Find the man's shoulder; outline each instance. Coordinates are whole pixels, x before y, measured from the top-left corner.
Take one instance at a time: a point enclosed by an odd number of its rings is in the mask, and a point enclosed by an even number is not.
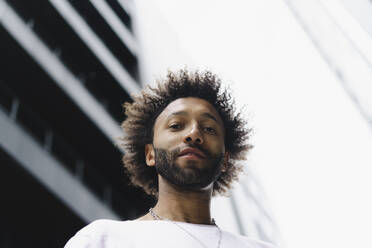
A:
[[[79,234],[86,235],[90,235],[95,234],[93,235],[105,233],[117,230],[121,230],[126,229],[132,230],[137,224],[137,222],[135,221],[128,220],[124,221],[116,220],[104,219],[100,219],[92,222],[76,233]]]
[[[110,236],[121,235],[124,231],[124,233],[128,230],[133,230],[133,226],[132,221],[123,221],[104,219],[100,219],[94,221],[87,225],[76,233],[66,244],[65,248],[86,247],[96,247],[95,244],[100,244]],[[99,247],[105,247],[103,246],[96,246]]]
[[[243,237],[247,240],[252,243],[256,245],[257,248],[278,248],[275,246],[271,243],[266,242],[261,240],[249,238],[250,237]]]
[[[237,234],[232,233],[225,231],[224,232],[224,237],[230,240],[235,243],[236,242],[243,243],[249,247],[262,248],[277,248],[277,247],[270,243],[254,238]]]

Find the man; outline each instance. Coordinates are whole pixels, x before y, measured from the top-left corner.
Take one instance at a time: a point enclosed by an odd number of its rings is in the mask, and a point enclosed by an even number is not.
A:
[[[274,248],[270,244],[220,230],[210,213],[210,203],[213,195],[225,193],[242,169],[236,162],[245,158],[245,153],[252,147],[247,143],[251,129],[246,129],[246,122],[235,111],[231,96],[227,91],[222,91],[220,80],[210,72],[190,72],[183,70],[176,73],[169,73],[166,80],[159,82],[157,87],[142,91],[140,95],[135,97],[133,103],[126,103],[124,106],[127,117],[122,126],[126,135],[123,140],[124,155],[123,162],[133,184],[143,188],[145,192],[156,197],[158,201],[154,207],[145,215],[136,220],[126,221],[97,220],[81,230],[67,243],[66,248],[154,247],[175,247],[180,248],[193,247]]]

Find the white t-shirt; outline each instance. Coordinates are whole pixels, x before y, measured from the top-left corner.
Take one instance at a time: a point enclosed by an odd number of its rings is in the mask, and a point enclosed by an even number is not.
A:
[[[210,225],[195,224],[180,222],[173,223],[173,222],[163,220],[125,221],[102,220],[97,220],[88,225],[75,234],[66,244],[65,248],[159,248],[202,248],[201,241],[207,247],[217,247],[219,238],[219,232],[216,226]],[[222,230],[220,248],[276,248],[270,244],[243,236],[230,233]]]

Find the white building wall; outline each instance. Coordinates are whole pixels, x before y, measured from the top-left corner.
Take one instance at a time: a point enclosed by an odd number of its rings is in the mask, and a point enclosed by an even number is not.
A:
[[[166,68],[182,67],[185,63],[189,67],[209,68],[221,75],[234,91],[239,105],[247,104],[247,114],[254,131],[253,142],[255,146],[249,157],[245,182],[248,186],[252,178],[259,183],[258,194],[271,217],[267,218],[256,212],[254,201],[245,201],[247,195],[239,185],[233,193],[237,201],[239,216],[246,232],[253,236],[262,237],[253,224],[257,216],[270,240],[287,248],[306,247],[371,247],[369,226],[372,221],[372,201],[369,196],[372,183],[370,179],[372,159],[370,152],[372,145],[371,125],[357,103],[362,103],[367,113],[371,111],[369,90],[362,90],[357,83],[362,83],[368,89],[368,84],[371,42],[366,34],[354,24],[353,17],[343,10],[345,1],[274,1],[270,0],[254,1],[235,0],[231,2],[206,0],[171,1],[159,0],[146,1],[137,0],[138,29],[142,33],[138,36],[145,54],[143,60],[147,82],[152,82],[154,78],[165,74]],[[217,220],[224,227],[238,233],[239,227],[230,212],[233,208],[230,200],[217,198],[214,213]],[[338,73],[345,74],[356,95],[363,98],[351,98]],[[353,45],[347,45],[345,39],[353,40]],[[364,55],[365,64],[361,62],[360,55]],[[306,25],[300,22],[298,17],[302,17]],[[158,30],[164,31],[160,37]],[[324,20],[319,22],[320,14]]]
[[[217,63],[207,63],[203,62],[204,58],[195,53],[201,48],[197,48],[191,43],[198,40],[202,43],[210,42],[210,37],[204,37],[200,33],[200,28],[195,26],[202,17],[203,13],[195,8],[196,13],[189,13],[188,20],[185,25],[180,25],[177,19],[173,19],[168,15],[167,10],[162,3],[155,1],[135,1],[136,16],[135,23],[135,30],[136,36],[140,45],[139,54],[142,73],[142,81],[144,85],[149,84],[153,84],[155,80],[165,75],[168,69],[174,70],[186,67],[190,69],[204,69],[208,68],[213,70]],[[274,242],[278,241],[278,234],[274,223],[263,199],[263,194],[254,195],[253,191],[249,196],[245,193],[252,190],[251,188],[254,182],[248,180],[244,191],[238,183],[235,187],[236,189],[232,194],[232,198],[222,197],[213,198],[212,212],[219,225],[223,228],[236,233],[244,234]],[[178,16],[177,12],[184,8],[187,12],[188,3],[182,2],[176,4],[168,3],[175,7],[179,6],[172,15]],[[216,73],[223,74],[225,71],[217,69]],[[226,51],[216,49],[216,52],[226,53]],[[250,172],[250,178],[254,177],[253,172]],[[257,202],[250,200],[253,196]],[[264,189],[256,188],[260,192]],[[261,212],[265,210],[267,216]],[[220,33],[222,39],[224,33]],[[188,35],[195,37],[184,37]],[[215,43],[209,46],[214,47]],[[184,16],[183,11],[180,15]]]

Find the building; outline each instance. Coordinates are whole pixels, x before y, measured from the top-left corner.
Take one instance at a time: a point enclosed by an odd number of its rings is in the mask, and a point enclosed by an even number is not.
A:
[[[62,247],[66,240],[89,221],[99,218],[131,219],[143,213],[153,201],[139,190],[128,185],[128,180],[121,165],[121,152],[117,145],[117,140],[121,135],[119,124],[124,117],[121,105],[126,101],[132,101],[128,94],[140,91],[137,52],[137,44],[132,31],[131,3],[110,0],[106,1],[40,1],[36,3],[29,1],[0,1],[0,51],[1,55],[0,98],[0,144],[2,196],[1,226],[0,247]]]

